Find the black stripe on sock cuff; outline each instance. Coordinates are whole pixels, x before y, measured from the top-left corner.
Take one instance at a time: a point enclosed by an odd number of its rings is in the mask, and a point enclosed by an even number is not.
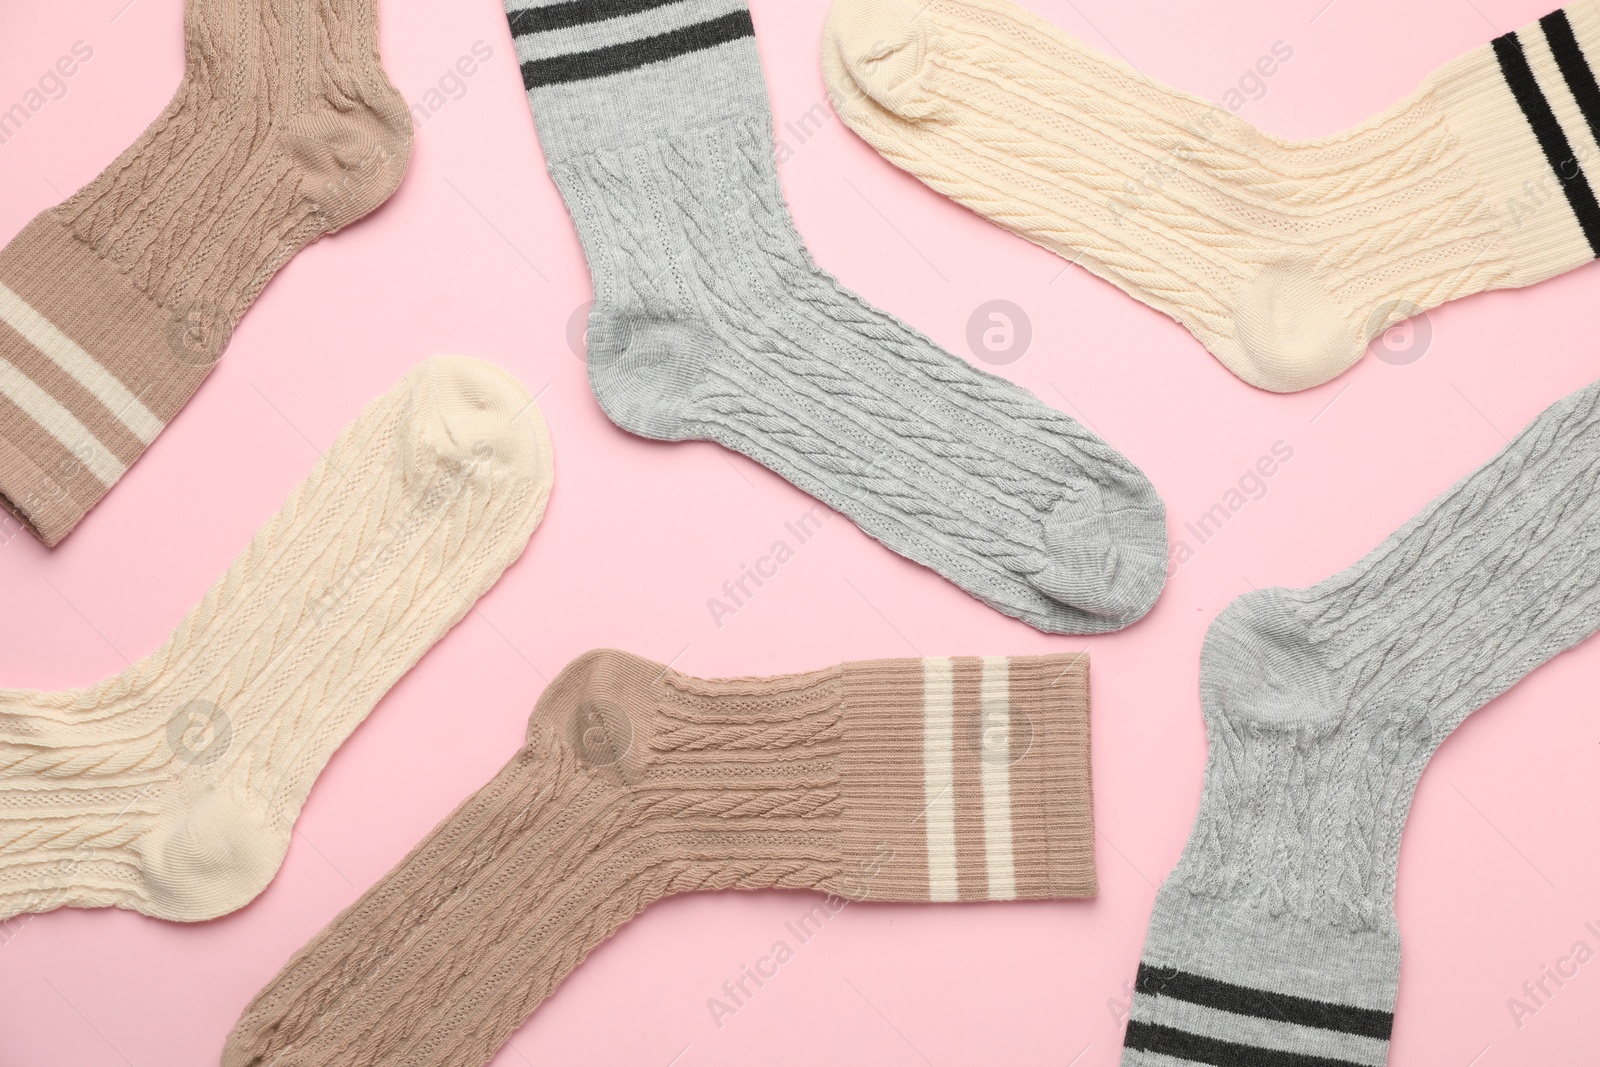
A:
[[[1125,1036],[1125,1047],[1132,1050],[1154,1053],[1214,1067],[1361,1067],[1352,1061],[1269,1049],[1230,1042],[1194,1034],[1163,1025],[1129,1021]]]
[[[1600,258],[1600,207],[1579,163],[1528,62],[1517,32],[1512,32],[1495,39],[1492,44],[1506,82],[1541,146],[1595,255]]]
[[[549,85],[597,78],[620,73],[754,35],[753,24],[748,10],[741,10],[718,18],[659,35],[587,52],[569,54],[521,64],[525,89]]]
[[[541,7],[511,11],[507,13],[513,37],[523,36],[611,20],[639,13],[680,1],[678,0],[569,0]]]
[[[1600,141],[1600,87],[1578,41],[1564,10],[1558,10],[1540,19],[1540,24],[1561,73],[1597,141]]]
[[[1141,963],[1136,974],[1136,991],[1151,996],[1161,996],[1235,1014],[1383,1040],[1391,1038],[1393,1013],[1350,1006],[1241,986],[1173,969],[1157,969]]]

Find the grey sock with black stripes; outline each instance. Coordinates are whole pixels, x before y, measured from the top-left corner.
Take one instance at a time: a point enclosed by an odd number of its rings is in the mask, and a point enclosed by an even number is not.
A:
[[[892,549],[935,570],[984,602],[1047,632],[1090,633],[1118,629],[1145,614],[1160,592],[1166,570],[1164,505],[1139,470],[1085,428],[1009,382],[979,371],[844,289],[814,265],[792,226],[775,172],[770,115],[746,0],[509,0],[508,13],[541,142],[584,244],[597,295],[589,332],[590,383],[610,419],[631,432],[661,440],[708,439],[742,452],[840,512]]]
[[[1200,809],[1185,852],[1159,892],[1145,945],[1125,1041],[1124,1066],[1380,1067],[1385,1063],[1401,953],[1392,900],[1402,826],[1419,776],[1438,744],[1471,713],[1547,660],[1600,628],[1600,382],[1549,408],[1493,460],[1457,484],[1354,566],[1306,590],[1264,589],[1236,599],[1209,628],[1201,659],[1201,695],[1210,748]]]

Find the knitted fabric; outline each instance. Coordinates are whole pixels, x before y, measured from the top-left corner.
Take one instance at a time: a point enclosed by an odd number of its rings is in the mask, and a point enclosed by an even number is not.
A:
[[[1088,752],[1087,662],[1082,656],[874,661],[775,678],[695,679],[626,653],[598,650],[571,663],[543,694],[530,718],[527,746],[394,869],[298,953],[246,1010],[223,1051],[224,1067],[482,1065],[586,954],[649,903],[669,894],[699,890],[777,887],[820,890],[842,900],[979,900],[1084,896],[1095,892]]]
[[[1413,790],[1434,750],[1468,715],[1554,655],[1584,640],[1600,626],[1600,387],[1600,382],[1553,405],[1494,459],[1441,496],[1360,562],[1310,589],[1265,589],[1242,596],[1221,613],[1207,634],[1201,661],[1201,696],[1210,747],[1199,814],[1179,864],[1160,889],[1143,953],[1123,1063],[1129,1067],[1172,1067],[1176,1063],[1310,1063],[1380,1067],[1385,1061],[1399,974],[1400,943],[1393,910],[1398,849]]]
[[[754,459],[839,511],[890,548],[935,570],[997,609],[1049,632],[1097,633],[1126,626],[1150,609],[1165,579],[1166,533],[1162,502],[1139,470],[1085,428],[1003,379],[983,373],[850,293],[815,266],[794,229],[777,180],[769,110],[748,10],[743,0],[688,0],[674,5],[512,1],[508,13],[545,156],[576,223],[594,280],[596,298],[588,333],[590,382],[608,417],[627,430],[653,439],[711,439]]]
[[[305,245],[362,217],[384,202],[399,184],[411,147],[410,114],[379,64],[375,0],[188,0],[185,12],[186,73],[169,107],[106,170],[66,202],[39,215],[0,252],[0,495],[52,546],[72,529],[177,413],[220,357],[234,327],[271,277]]]
[[[1316,141],[1288,141],[1265,134],[1220,108],[1147,79],[1125,63],[1092,50],[1008,0],[835,0],[825,31],[822,71],[844,121],[890,161],[991,220],[1081,265],[1186,326],[1232,373],[1261,388],[1291,392],[1324,382],[1359,360],[1372,336],[1423,310],[1482,290],[1531,284],[1591,261],[1600,251],[1600,211],[1588,175],[1600,174],[1600,91],[1586,56],[1600,55],[1600,7],[1584,0],[1441,67],[1416,93],[1350,131]]]
[[[519,554],[541,518],[551,483],[551,451],[540,413],[515,379],[480,361],[442,357],[427,361],[364,411],[159,650],[97,686],[64,692],[0,691],[0,917],[64,906],[127,908],[165,919],[200,921],[241,907],[261,891],[278,869],[301,805],[326,760],[390,687],[460,618]]]

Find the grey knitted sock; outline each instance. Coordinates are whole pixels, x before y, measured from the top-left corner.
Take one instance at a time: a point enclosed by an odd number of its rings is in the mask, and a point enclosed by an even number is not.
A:
[[[1046,632],[1090,633],[1116,629],[1141,617],[1155,601],[1166,576],[1164,505],[1140,471],[1083,427],[1002,379],[980,372],[844,289],[814,265],[793,227],[774,171],[771,120],[746,0],[508,0],[508,14],[547,161],[576,222],[594,278],[596,300],[589,331],[590,383],[609,418],[631,432],[661,440],[708,439],[743,453],[815,496],[895,551],[934,569],[983,601]]]
[[[1307,590],[1267,589],[1240,596],[1211,625],[1201,658],[1201,692],[1210,748],[1199,814],[1183,855],[1156,897],[1125,1040],[1124,1067],[1173,1067],[1183,1064],[1331,1067],[1385,1064],[1401,951],[1392,905],[1399,841],[1416,782],[1436,747],[1467,715],[1600,626],[1600,386],[1599,382],[1553,405],[1492,461],[1460,482],[1353,567]]]

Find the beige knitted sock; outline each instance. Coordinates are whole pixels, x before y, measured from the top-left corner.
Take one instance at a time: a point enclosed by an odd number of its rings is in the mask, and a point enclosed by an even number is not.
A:
[[[51,546],[63,538],[174,417],[221,355],[233,328],[268,281],[301,247],[373,211],[395,191],[410,155],[411,127],[407,105],[385,76],[378,57],[375,0],[188,0],[185,13],[186,73],[172,102],[131,147],[79,193],[37,217],[0,252],[0,495]]]
[[[1117,60],[1091,50],[1008,0],[835,0],[825,31],[822,68],[836,107],[852,128],[894,163],[989,219],[1080,264],[1183,324],[1236,375],[1267,390],[1292,391],[1322,383],[1359,359],[1370,339],[1400,320],[1454,298],[1493,288],[1528,285],[1588,262],[1600,252],[1600,211],[1590,180],[1600,180],[1600,89],[1584,53],[1600,57],[1600,7],[1584,0],[1443,66],[1410,98],[1348,132],[1319,141],[1289,142],[1270,136],[1205,101],[1164,87]]]
[[[440,356],[423,363],[347,428],[314,470],[157,652],[95,687],[67,692],[0,691],[0,917],[63,906],[127,908],[161,918],[189,921],[214,917],[241,907],[260,892],[278,869],[301,804],[330,755],[392,685],[471,607],[521,551],[542,515],[551,485],[551,450],[540,412],[514,378],[484,362]]]
[[[310,942],[248,1007],[224,1048],[224,1067],[482,1065],[587,953],[649,903],[669,894],[701,889],[784,887],[822,890],[840,899],[906,901],[1079,897],[1095,892],[1088,748],[1087,660],[1081,656],[873,661],[785,677],[700,681],[623,652],[597,651],[575,660],[545,691],[531,717],[527,744],[489,784],[465,802],[398,866]]]

